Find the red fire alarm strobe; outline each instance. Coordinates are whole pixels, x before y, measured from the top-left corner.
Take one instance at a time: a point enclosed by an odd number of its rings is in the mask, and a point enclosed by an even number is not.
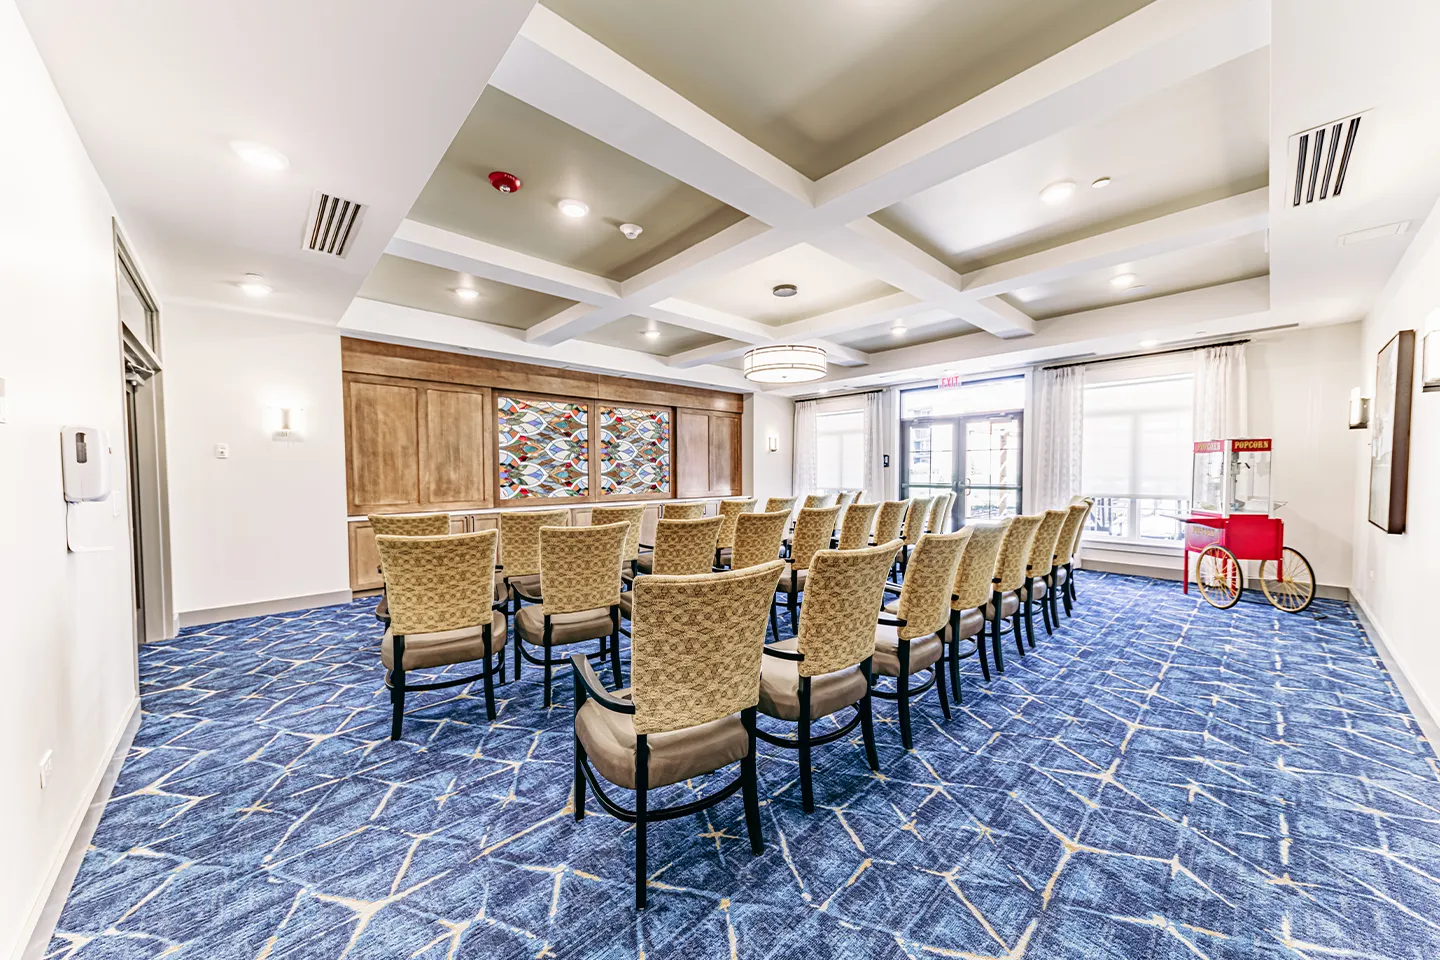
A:
[[[487,177],[494,188],[502,193],[511,193],[518,192],[522,185],[519,178],[507,172],[499,171],[493,171]]]

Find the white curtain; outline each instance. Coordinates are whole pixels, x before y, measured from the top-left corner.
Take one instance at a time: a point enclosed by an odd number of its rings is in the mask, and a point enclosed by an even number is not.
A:
[[[1194,379],[1194,441],[1242,438],[1247,434],[1248,402],[1246,360],[1244,343],[1226,346],[1204,348],[1196,351],[1196,367]]]
[[[1068,367],[1040,371],[1036,378],[1033,426],[1035,433],[1036,464],[1035,473],[1036,494],[1034,502],[1039,509],[1053,509],[1066,506],[1072,496],[1081,493],[1084,392],[1084,367]]]
[[[864,494],[867,500],[880,501],[885,499],[885,476],[882,464],[884,449],[883,418],[883,393],[877,391],[864,395],[864,460],[865,464],[864,483]]]
[[[801,498],[816,491],[818,483],[817,400],[805,400],[794,403],[793,463],[792,468],[792,494]]]

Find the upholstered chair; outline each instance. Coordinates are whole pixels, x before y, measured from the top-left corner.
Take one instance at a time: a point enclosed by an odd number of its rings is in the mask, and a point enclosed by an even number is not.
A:
[[[1034,646],[1033,613],[1035,604],[1040,604],[1043,622],[1048,636],[1054,633],[1054,627],[1047,602],[1050,597],[1054,555],[1059,534],[1067,515],[1067,509],[1046,510],[1035,535],[1027,562],[1026,578],[1019,592],[1027,642],[1033,650]]]
[[[953,509],[957,496],[955,492],[951,491],[942,495],[943,502],[935,512],[931,532],[944,533],[949,529],[953,521]]]
[[[919,538],[923,534],[933,498],[911,498],[909,507],[906,512],[901,534],[903,545],[898,557],[900,572],[904,573],[908,559],[908,555]]]
[[[829,546],[836,519],[840,510],[838,506],[815,508],[802,508],[797,517],[786,570],[781,579],[780,589],[785,592],[792,632],[799,622],[796,618],[801,595],[805,590],[807,575],[811,560],[817,552]]]
[[[447,513],[430,513],[432,514],[371,515],[367,518],[375,535],[406,536],[442,536],[450,534],[450,521]],[[376,619],[385,624],[390,622],[388,607],[388,592],[382,583],[382,594],[374,613]]]
[[[882,502],[876,518],[871,544],[877,544],[884,543],[899,538],[902,524],[910,504],[910,500],[900,500]]]
[[[1086,524],[1094,505],[1094,498],[1078,496],[1071,499],[1071,506],[1083,506],[1084,510],[1075,529],[1070,546],[1069,556],[1064,566],[1065,570],[1064,581],[1067,614],[1071,613],[1074,604],[1078,599],[1075,588],[1074,563],[1078,556]]]
[[[837,545],[840,550],[858,549],[869,545],[871,530],[881,505],[876,503],[866,504],[857,503],[847,507],[841,520]]]
[[[766,646],[760,686],[759,711],[767,716],[798,724],[796,739],[759,730],[757,735],[771,745],[798,750],[802,804],[805,813],[814,811],[811,748],[841,740],[860,723],[870,769],[878,772],[879,764],[875,745],[871,704],[871,664],[875,649],[875,618],[880,608],[886,577],[900,542],[894,541],[883,545],[846,551],[821,550],[810,559],[804,608],[796,636]],[[852,706],[856,712],[846,724],[816,737],[812,732],[812,723]],[[809,511],[801,511],[801,525]]]
[[[724,520],[717,538],[717,545],[714,563],[716,567],[730,567],[731,555],[739,516],[744,513],[754,512],[757,504],[756,498],[746,498],[744,499],[728,499],[719,501],[719,514]]]
[[[989,682],[990,674],[984,642],[985,620],[984,609],[992,596],[993,579],[1000,547],[1012,518],[1006,518],[999,521],[968,525],[961,529],[971,531],[960,558],[953,589],[949,622],[942,635],[947,647],[952,697],[956,703],[961,702],[959,675],[960,660],[978,654],[984,679]],[[962,651],[962,644],[968,643],[973,646]]]
[[[603,687],[584,655],[571,656],[575,685],[574,818],[585,817],[587,781],[603,808],[618,819],[635,824],[635,906],[646,907],[648,824],[657,821],[688,817],[741,791],[752,854],[764,853],[756,760],[756,715],[767,609],[783,565],[777,561],[741,570],[695,576],[648,576],[637,579],[631,653],[632,687],[615,693]],[[650,809],[648,791],[707,774],[738,762],[740,776],[708,796],[668,808]],[[600,778],[635,793],[635,809],[627,809],[601,789]]]
[[[944,512],[949,503],[950,494],[941,494],[934,497],[931,501],[924,527],[925,532],[934,533],[943,532],[944,520]]]
[[[841,491],[837,494],[835,505],[841,509],[832,538],[832,547],[839,538],[845,515],[850,506],[858,502],[860,491]]]
[[[779,558],[785,530],[790,514],[788,508],[766,513],[742,514],[737,523],[734,547],[730,561],[730,568],[737,570],[766,563]],[[771,627],[777,640],[779,635],[778,612],[773,603],[770,614]]]
[[[591,512],[591,525],[599,526],[620,522],[624,522],[630,525],[622,551],[622,579],[631,579],[637,571],[641,528],[646,507],[642,504],[625,506],[595,506]]]
[[[499,513],[499,555],[500,571],[507,595],[507,613],[514,615],[522,600],[534,603],[541,602],[540,529],[546,526],[568,526],[570,512],[564,508],[532,511],[503,511]],[[516,662],[517,677],[520,665],[518,656]]]
[[[506,644],[506,620],[494,598],[495,530],[467,534],[414,537],[382,535],[375,538],[389,595],[391,621],[382,638],[381,658],[386,670],[392,708],[391,740],[401,737],[406,693],[462,685],[484,679],[486,718],[495,719],[494,676],[503,665],[494,662]],[[406,684],[406,672],[472,662],[480,661],[480,673],[431,683]]]
[[[793,511],[798,498],[796,497],[768,497],[765,503],[762,512],[771,513],[779,511],[785,511],[787,515]]]
[[[1018,651],[1022,657],[1026,653],[1021,638],[1020,598],[1019,592],[1024,583],[1027,565],[1036,530],[1044,518],[1040,515],[1012,517],[1002,539],[996,560],[992,581],[991,599],[985,606],[985,617],[991,628],[990,640],[996,668],[1004,673],[1003,654],[1001,648],[1002,620],[1010,620]]]
[[[950,720],[950,709],[946,694],[944,644],[939,634],[948,622],[954,582],[962,551],[972,531],[967,529],[951,534],[924,534],[916,544],[900,594],[896,615],[881,613],[874,634],[873,676],[895,678],[895,690],[876,689],[873,695],[897,701],[903,747],[908,750],[913,746],[910,701],[934,686],[945,718]],[[911,676],[925,671],[931,672],[930,678],[918,686],[911,686]]]
[[[660,508],[658,519],[667,520],[695,520],[704,518],[707,505],[705,501],[676,502],[672,501],[663,503]],[[654,544],[644,542],[645,533],[643,529],[636,562],[636,572],[648,574],[653,572],[653,554]],[[653,540],[654,534],[653,528],[650,533]]]
[[[718,532],[723,520],[717,516],[687,520],[661,520],[657,522],[651,574],[676,576],[697,575],[711,572]],[[620,596],[621,615],[628,620],[633,618],[633,590],[624,592]]]
[[[827,493],[819,493],[806,495],[802,505],[802,509],[810,509],[821,508],[836,505],[836,495]]]
[[[1066,617],[1073,616],[1073,608],[1069,585],[1073,555],[1090,508],[1089,503],[1073,503],[1066,508],[1067,515],[1057,540],[1052,579],[1056,588],[1049,593],[1052,618],[1058,624],[1059,609],[1057,605],[1062,599]]]
[[[618,687],[622,677],[620,650],[620,582],[617,572],[629,524],[616,523],[600,526],[576,527],[543,527],[540,531],[540,562],[544,591],[542,604],[522,607],[516,617],[516,679],[520,676],[522,659],[544,666],[544,706],[550,706],[553,668],[568,661],[551,656],[553,647],[591,640],[601,641],[596,657],[610,656],[613,679]],[[543,647],[539,658],[525,650],[525,642]]]

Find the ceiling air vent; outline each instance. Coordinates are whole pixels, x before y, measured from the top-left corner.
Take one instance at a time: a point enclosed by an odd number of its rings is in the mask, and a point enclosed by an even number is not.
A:
[[[1294,163],[1294,170],[1291,203],[1295,207],[1341,196],[1357,142],[1364,114],[1359,114],[1314,128],[1290,137],[1290,155]]]
[[[359,227],[359,223],[365,207],[358,202],[317,191],[311,205],[311,210],[302,244],[304,248],[315,253],[342,258],[348,254]]]

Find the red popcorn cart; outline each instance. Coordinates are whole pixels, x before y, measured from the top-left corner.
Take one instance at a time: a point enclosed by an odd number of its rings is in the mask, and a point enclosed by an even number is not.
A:
[[[1247,582],[1242,561],[1259,561],[1258,575],[1262,592],[1274,608],[1294,614],[1305,610],[1314,599],[1314,571],[1301,553],[1284,545],[1284,521],[1270,515],[1276,506],[1271,496],[1271,461],[1273,444],[1270,439],[1232,439],[1195,442],[1190,515],[1175,518],[1186,526],[1184,591],[1188,594],[1191,572],[1190,554],[1199,554],[1193,572],[1202,598],[1220,610],[1235,606]]]

